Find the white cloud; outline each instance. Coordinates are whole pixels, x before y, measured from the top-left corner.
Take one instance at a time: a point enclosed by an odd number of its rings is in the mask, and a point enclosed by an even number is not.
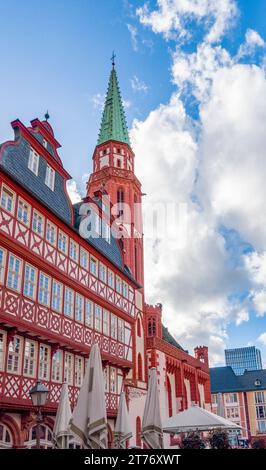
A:
[[[210,43],[219,41],[230,26],[237,14],[236,2],[232,0],[157,0],[158,9],[150,12],[147,3],[142,7],[137,9],[137,13],[143,25],[150,26],[155,33],[162,33],[166,39],[175,38],[182,41],[190,39],[193,28],[189,29],[187,25],[192,21],[202,25],[209,28],[204,40]]]
[[[244,44],[241,45],[238,51],[236,58],[238,60],[243,57],[245,56],[252,55],[254,54],[257,48],[265,48],[265,42],[261,36],[255,30],[249,29],[248,29],[245,36],[245,40]]]
[[[262,344],[266,346],[266,332],[264,333],[263,333],[259,336],[258,341],[262,343]]]
[[[129,100],[123,100],[123,105],[125,109],[127,109],[131,107],[132,105],[131,101]]]
[[[142,92],[146,93],[148,91],[148,87],[145,82],[141,80],[135,75],[130,81],[131,85],[132,88],[134,92]]]
[[[133,25],[131,24],[127,24],[127,27],[130,34],[132,47],[135,52],[139,51],[138,50],[138,32],[137,28]]]
[[[146,120],[134,122],[131,137],[137,160],[136,165],[147,201],[155,204],[158,200],[182,202],[187,206],[187,242],[182,248],[167,237],[145,241],[145,265],[146,293],[149,302],[163,302],[165,322],[183,345],[191,350],[195,345],[204,343],[209,346],[212,364],[223,362],[223,350],[228,340],[227,331],[228,323],[233,321],[238,325],[249,320],[249,309],[252,304],[258,315],[263,315],[266,308],[266,297],[262,296],[266,281],[266,261],[260,259],[266,251],[266,214],[264,208],[266,197],[266,162],[265,158],[266,136],[266,83],[264,70],[257,66],[237,63],[237,58],[231,56],[227,50],[213,43],[220,40],[237,12],[235,2],[228,0],[212,1],[158,0],[158,9],[149,12],[147,5],[138,10],[140,21],[167,39],[175,34],[179,43],[172,56],[173,62],[171,79],[178,88],[167,104],[161,105],[150,113]],[[221,224],[237,231],[240,237],[253,245],[257,253],[242,256],[242,262],[233,267],[223,238],[219,232]],[[185,39],[192,33],[189,25],[192,18],[205,25],[205,37],[192,53],[185,53],[180,46],[180,38]],[[195,127],[186,112],[182,100],[189,92],[198,102],[200,118]],[[263,45],[255,32],[247,32],[246,43],[253,47]],[[250,294],[244,302],[229,300],[237,293],[249,290]],[[146,218],[145,234],[149,231]],[[253,267],[259,262],[259,270]]]
[[[74,204],[81,201],[81,196],[79,191],[77,187],[77,184],[75,180],[72,180],[67,182],[67,188],[68,194],[72,203]]]
[[[238,326],[242,324],[244,322],[248,322],[249,320],[249,313],[246,309],[242,308],[237,314],[236,319],[236,325]]]

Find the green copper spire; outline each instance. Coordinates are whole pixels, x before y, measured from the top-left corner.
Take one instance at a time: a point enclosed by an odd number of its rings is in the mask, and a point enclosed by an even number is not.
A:
[[[97,143],[98,145],[103,143],[109,140],[114,140],[125,143],[130,145],[129,137],[127,127],[125,115],[121,97],[119,87],[117,76],[114,65],[114,55],[113,53],[112,62],[112,70],[110,76],[108,87],[101,124],[100,130]]]

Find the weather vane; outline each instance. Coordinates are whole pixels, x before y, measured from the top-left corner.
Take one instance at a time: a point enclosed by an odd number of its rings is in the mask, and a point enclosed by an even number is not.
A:
[[[112,62],[113,69],[115,65],[115,61],[116,55],[114,52],[114,50],[111,58]]]

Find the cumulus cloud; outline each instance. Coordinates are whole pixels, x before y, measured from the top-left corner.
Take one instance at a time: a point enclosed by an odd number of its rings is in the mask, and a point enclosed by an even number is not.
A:
[[[137,13],[143,25],[150,26],[155,33],[162,33],[166,39],[175,38],[182,41],[187,40],[191,38],[192,30],[188,25],[193,21],[208,28],[208,31],[205,36],[205,40],[210,43],[218,42],[223,36],[230,26],[237,14],[237,8],[234,0],[219,0],[215,1],[211,0],[157,0],[158,10],[150,11],[146,2],[144,6],[137,9]]]
[[[245,56],[252,55],[254,54],[258,47],[259,48],[265,48],[265,42],[261,36],[260,37],[259,33],[254,30],[250,29],[248,29],[245,36],[245,41],[240,47],[237,54],[236,58],[237,60]]]
[[[137,11],[142,24],[151,27],[155,33],[161,33],[166,39],[176,37],[177,45],[172,57],[171,81],[178,87],[168,102],[152,111],[144,122],[134,120],[131,137],[137,158],[136,167],[143,185],[143,191],[147,194],[144,206],[145,235],[150,232],[151,217],[146,217],[150,202],[154,207],[159,200],[164,202],[175,201],[177,205],[184,204],[186,208],[186,244],[180,245],[170,236],[150,238],[145,239],[145,264],[146,294],[149,302],[162,302],[164,306],[165,322],[183,345],[191,350],[196,344],[203,343],[209,345],[212,364],[223,362],[223,350],[228,341],[227,326],[232,321],[238,326],[249,321],[251,306],[260,317],[266,310],[266,254],[266,217],[264,208],[266,167],[265,153],[266,135],[266,87],[265,72],[262,67],[238,62],[239,58],[232,57],[227,49],[218,44],[237,14],[237,7],[233,0],[220,0],[215,2],[206,0],[157,0],[158,7],[152,11],[145,5]],[[232,263],[231,254],[226,245],[226,241],[220,230],[221,225],[233,230],[240,238],[253,246],[254,253],[240,253],[238,263]],[[203,26],[204,34],[195,51],[188,53],[183,50],[180,42],[187,39],[192,33],[192,20]],[[188,95],[192,95],[198,104],[199,120],[193,123],[183,104]],[[263,46],[262,39],[255,31],[248,30],[242,49]],[[242,291],[249,292],[245,300],[240,300]]]

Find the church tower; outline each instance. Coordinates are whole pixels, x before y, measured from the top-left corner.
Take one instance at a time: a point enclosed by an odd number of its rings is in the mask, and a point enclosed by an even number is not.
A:
[[[124,110],[113,56],[112,66],[97,144],[93,156],[93,171],[90,177],[87,188],[87,196],[93,197],[100,192],[108,195],[111,205],[111,213],[115,217],[120,239],[120,244],[123,254],[124,263],[129,269],[134,278],[143,286],[143,234],[141,202],[142,198],[141,185],[134,172],[134,162],[135,156],[130,143]]]

